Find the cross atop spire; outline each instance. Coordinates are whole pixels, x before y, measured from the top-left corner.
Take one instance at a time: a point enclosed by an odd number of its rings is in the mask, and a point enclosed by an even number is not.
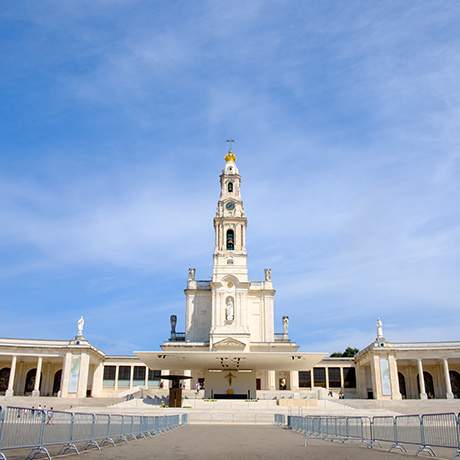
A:
[[[236,156],[232,150],[232,146],[235,141],[234,139],[228,139],[225,141],[229,144],[229,148],[228,152],[225,157],[225,161],[227,162],[231,161],[235,162],[236,160]]]

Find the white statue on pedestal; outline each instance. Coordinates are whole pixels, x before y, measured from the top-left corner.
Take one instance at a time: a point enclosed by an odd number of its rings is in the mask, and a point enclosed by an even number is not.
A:
[[[80,319],[77,322],[77,337],[83,337],[83,332],[85,321],[83,316],[81,315]]]
[[[288,330],[289,318],[288,316],[284,316],[282,317],[283,325],[283,335],[286,339],[288,336]]]
[[[226,320],[229,321],[233,321],[234,319],[234,308],[233,299],[232,297],[228,297],[226,303]]]
[[[376,325],[377,327],[377,339],[382,339],[383,337],[383,324],[381,319],[379,318],[378,317]]]
[[[264,268],[264,277],[265,281],[271,281],[272,279],[272,275],[271,270],[270,268],[266,268],[265,270]]]

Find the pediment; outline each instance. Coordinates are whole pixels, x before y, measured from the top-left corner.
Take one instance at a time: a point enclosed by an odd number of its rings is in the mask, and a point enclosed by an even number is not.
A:
[[[244,350],[246,346],[246,344],[236,339],[229,337],[215,343],[214,342],[213,349],[218,350],[240,351]]]

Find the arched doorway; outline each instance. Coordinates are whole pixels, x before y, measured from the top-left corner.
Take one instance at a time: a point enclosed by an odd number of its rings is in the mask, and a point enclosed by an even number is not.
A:
[[[460,373],[454,370],[450,370],[452,371],[449,371],[451,384],[452,389],[452,393],[453,393],[455,398],[460,398]]]
[[[433,378],[431,374],[429,372],[425,371],[423,372],[426,394],[428,399],[434,399],[435,397]],[[419,375],[417,375],[418,394],[419,393],[420,395],[420,386]]]
[[[53,393],[52,391],[53,396],[57,395],[57,394],[60,390],[61,386],[62,370],[62,369],[56,372],[54,376],[53,387]]]
[[[0,393],[2,393],[6,392],[8,388],[10,372],[10,368],[2,368],[0,371]]]
[[[406,384],[404,375],[400,372],[398,372],[399,390],[402,397],[402,399],[407,399],[407,395]]]
[[[36,373],[36,369],[34,368],[35,369],[31,369],[27,372],[26,377],[24,389],[24,395],[28,395],[32,393],[34,389],[35,383]]]

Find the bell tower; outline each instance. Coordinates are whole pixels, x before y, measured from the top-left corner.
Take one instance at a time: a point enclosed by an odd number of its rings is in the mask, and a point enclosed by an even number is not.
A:
[[[220,194],[217,206],[216,214],[214,219],[215,241],[215,246],[213,260],[213,282],[220,281],[225,276],[230,274],[237,277],[240,282],[247,282],[248,278],[246,240],[247,219],[245,215],[244,210],[240,187],[241,183],[241,178],[236,163],[236,156],[231,147],[225,157],[225,166],[220,176]]]

